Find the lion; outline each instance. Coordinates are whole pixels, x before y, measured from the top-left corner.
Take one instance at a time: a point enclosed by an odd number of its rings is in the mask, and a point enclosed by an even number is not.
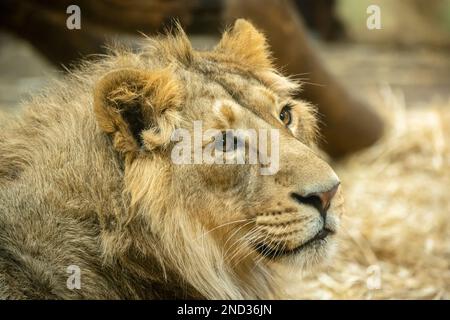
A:
[[[139,51],[117,47],[107,56],[83,63],[78,69],[61,80],[52,81],[47,89],[27,102],[23,114],[3,124],[0,136],[0,299],[270,299],[283,297],[282,274],[276,271],[280,265],[300,272],[328,260],[334,250],[336,234],[343,209],[340,181],[332,169],[315,150],[317,120],[314,107],[308,103],[291,98],[301,85],[275,70],[265,36],[249,22],[240,18],[224,34],[216,47],[209,51],[194,50],[180,26],[175,32],[146,39]],[[259,169],[265,164],[173,164],[171,151],[174,147],[173,131],[181,128],[192,133],[194,121],[201,121],[205,129],[213,128],[225,133],[230,129],[273,129],[279,132],[279,169],[275,174],[261,175]],[[224,154],[238,153],[239,144],[223,147]]]

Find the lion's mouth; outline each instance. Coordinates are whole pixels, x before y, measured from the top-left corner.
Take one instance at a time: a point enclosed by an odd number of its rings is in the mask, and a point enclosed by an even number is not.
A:
[[[314,245],[318,244],[318,243],[327,241],[327,238],[335,233],[333,230],[324,227],[311,238],[305,242],[298,246],[292,249],[274,248],[269,247],[265,244],[258,244],[255,249],[262,255],[268,258],[273,259],[291,255],[294,255],[299,253],[303,250]]]

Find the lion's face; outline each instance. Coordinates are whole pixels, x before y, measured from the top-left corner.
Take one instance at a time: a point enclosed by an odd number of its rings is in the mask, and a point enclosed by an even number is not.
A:
[[[207,256],[202,250],[213,250],[233,266],[243,262],[279,261],[303,266],[311,264],[324,258],[333,242],[342,206],[338,176],[313,150],[316,127],[316,122],[312,106],[291,97],[297,85],[279,74],[272,68],[264,37],[247,22],[240,20],[212,52],[194,52],[184,36],[156,41],[146,55],[142,55],[144,70],[128,67],[113,71],[102,78],[95,91],[95,111],[100,127],[111,135],[114,146],[124,159],[127,190],[131,197],[131,207],[149,218],[149,228],[171,251],[177,245],[185,248],[184,259]],[[206,154],[227,159],[233,164],[208,162],[202,157]],[[256,140],[238,134],[237,130],[256,133]],[[255,161],[251,161],[251,149],[257,156]],[[193,148],[180,150],[180,143]],[[204,239],[213,240],[205,247]],[[244,163],[236,163],[235,159],[244,159]],[[260,144],[265,134],[267,143]],[[175,137],[174,132],[183,133]]]
[[[304,265],[314,263],[326,256],[337,230],[341,207],[339,179],[330,167],[314,153],[315,120],[312,108],[309,104],[293,99],[287,90],[277,91],[262,82],[242,75],[233,70],[217,67],[215,72],[206,76],[190,76],[194,88],[186,101],[183,110],[183,129],[188,130],[191,143],[197,138],[195,124],[201,123],[203,132],[214,130],[211,136],[201,137],[203,153],[208,152],[231,159],[230,164],[192,164],[195,156],[189,157],[190,162],[173,166],[173,183],[178,186],[177,194],[184,195],[183,206],[188,207],[193,219],[199,219],[222,246],[229,259],[238,261],[246,256],[258,260],[280,261]],[[251,147],[262,153],[269,149],[278,155],[269,154],[272,163],[249,163]],[[259,133],[267,133],[267,146],[256,143],[252,147],[248,132],[257,133],[257,141],[263,140]],[[270,140],[270,130],[278,131],[278,139]],[[237,164],[234,160],[245,155],[245,163]],[[264,174],[263,169],[273,168]]]

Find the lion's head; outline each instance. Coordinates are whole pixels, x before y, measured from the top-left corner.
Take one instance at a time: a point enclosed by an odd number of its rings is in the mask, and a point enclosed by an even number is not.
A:
[[[107,73],[99,81],[95,90],[94,110],[100,128],[111,136],[113,146],[121,156],[124,167],[125,191],[129,196],[129,210],[124,223],[131,239],[126,241],[123,234],[117,237],[116,247],[126,242],[143,256],[153,256],[161,266],[161,272],[174,273],[204,297],[214,298],[268,297],[271,286],[271,265],[279,263],[303,268],[322,260],[329,254],[341,211],[339,179],[330,167],[313,150],[316,127],[314,109],[307,103],[292,98],[299,85],[274,70],[264,36],[245,20],[238,20],[232,29],[225,33],[214,50],[206,52],[194,51],[182,30],[173,36],[151,39],[144,52],[136,56],[134,62]],[[263,174],[261,170],[272,165],[259,159],[256,163],[226,164],[195,162],[198,148],[233,158],[252,148],[250,141],[235,134],[231,129],[253,129],[256,133],[276,131],[277,137],[267,149],[270,155],[277,152],[278,156],[269,158],[278,163],[274,171]],[[174,150],[182,140],[194,148],[184,157],[192,162],[174,162]],[[203,132],[216,128],[208,138],[196,136],[195,128],[200,122]],[[174,139],[174,132],[183,132],[183,138]],[[254,144],[257,152],[265,146]]]

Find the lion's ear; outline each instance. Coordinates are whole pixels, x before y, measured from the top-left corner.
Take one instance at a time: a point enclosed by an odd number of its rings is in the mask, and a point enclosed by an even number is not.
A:
[[[272,67],[271,56],[265,36],[252,25],[251,23],[244,19],[238,19],[230,30],[225,32],[215,50],[216,52],[223,53],[256,69],[266,69]]]
[[[169,143],[172,130],[177,126],[178,113],[182,103],[182,89],[170,68],[150,71],[142,71],[135,69],[122,69],[110,72],[100,79],[95,88],[94,95],[94,110],[98,124],[103,131],[111,135],[116,150],[124,154],[135,154],[144,148],[151,150]]]

